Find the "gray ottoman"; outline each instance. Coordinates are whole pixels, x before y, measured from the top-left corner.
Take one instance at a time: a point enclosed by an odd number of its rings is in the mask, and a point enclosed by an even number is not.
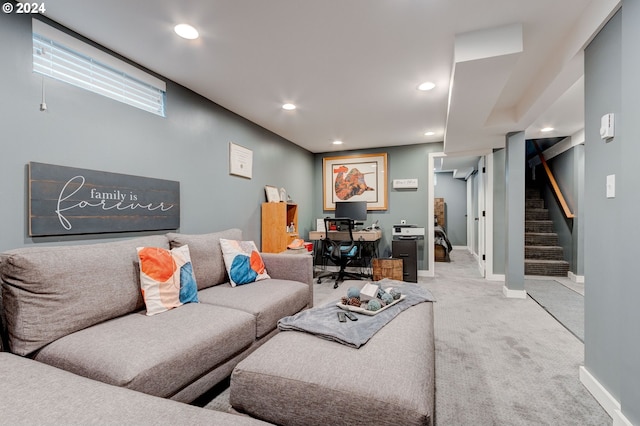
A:
[[[301,332],[287,331],[279,333],[237,365],[231,376],[230,401],[234,409],[260,419],[283,425],[305,425],[320,424],[345,425],[432,425],[434,421],[435,394],[435,362],[432,303],[425,302],[405,310],[377,333],[359,350]]]

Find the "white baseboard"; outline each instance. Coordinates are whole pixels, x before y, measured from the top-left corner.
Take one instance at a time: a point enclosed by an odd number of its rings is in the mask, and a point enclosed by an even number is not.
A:
[[[509,289],[505,286],[503,286],[503,295],[508,298],[511,298],[526,299],[527,295],[526,290],[515,290]]]
[[[581,382],[603,408],[613,419],[613,426],[632,426],[631,422],[628,421],[621,410],[621,405],[598,381],[584,366],[579,366],[579,377]]]
[[[486,280],[491,281],[497,281],[504,282],[505,280],[505,275],[503,274],[488,274],[485,278]]]
[[[418,270],[417,274],[419,278],[420,277],[434,277],[435,275],[434,271],[426,270]]]
[[[579,283],[584,283],[584,276],[582,275],[576,275],[570,271],[568,273],[568,277],[570,278],[572,282]]]
[[[633,424],[624,416],[620,410],[616,410],[614,415],[613,418],[613,425],[611,426],[633,426]]]

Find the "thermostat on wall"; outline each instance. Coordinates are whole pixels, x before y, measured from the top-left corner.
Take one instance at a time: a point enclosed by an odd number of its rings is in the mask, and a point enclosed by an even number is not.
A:
[[[396,189],[417,189],[418,187],[418,179],[416,178],[412,178],[410,179],[394,179],[393,182],[393,188]]]
[[[602,116],[601,120],[600,135],[603,140],[607,140],[613,138],[615,134],[614,123],[614,113],[610,113]]]

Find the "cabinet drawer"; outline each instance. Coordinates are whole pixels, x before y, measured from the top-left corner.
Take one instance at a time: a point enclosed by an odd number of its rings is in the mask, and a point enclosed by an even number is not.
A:
[[[417,240],[394,240],[392,243],[392,257],[402,259],[403,263],[403,280],[409,282],[417,282]]]

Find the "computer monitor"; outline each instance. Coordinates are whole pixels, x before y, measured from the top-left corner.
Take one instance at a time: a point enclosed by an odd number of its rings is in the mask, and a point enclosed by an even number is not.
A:
[[[335,202],[335,217],[340,218],[348,218],[352,219],[355,223],[364,223],[367,219],[367,201],[356,201],[352,202]]]

